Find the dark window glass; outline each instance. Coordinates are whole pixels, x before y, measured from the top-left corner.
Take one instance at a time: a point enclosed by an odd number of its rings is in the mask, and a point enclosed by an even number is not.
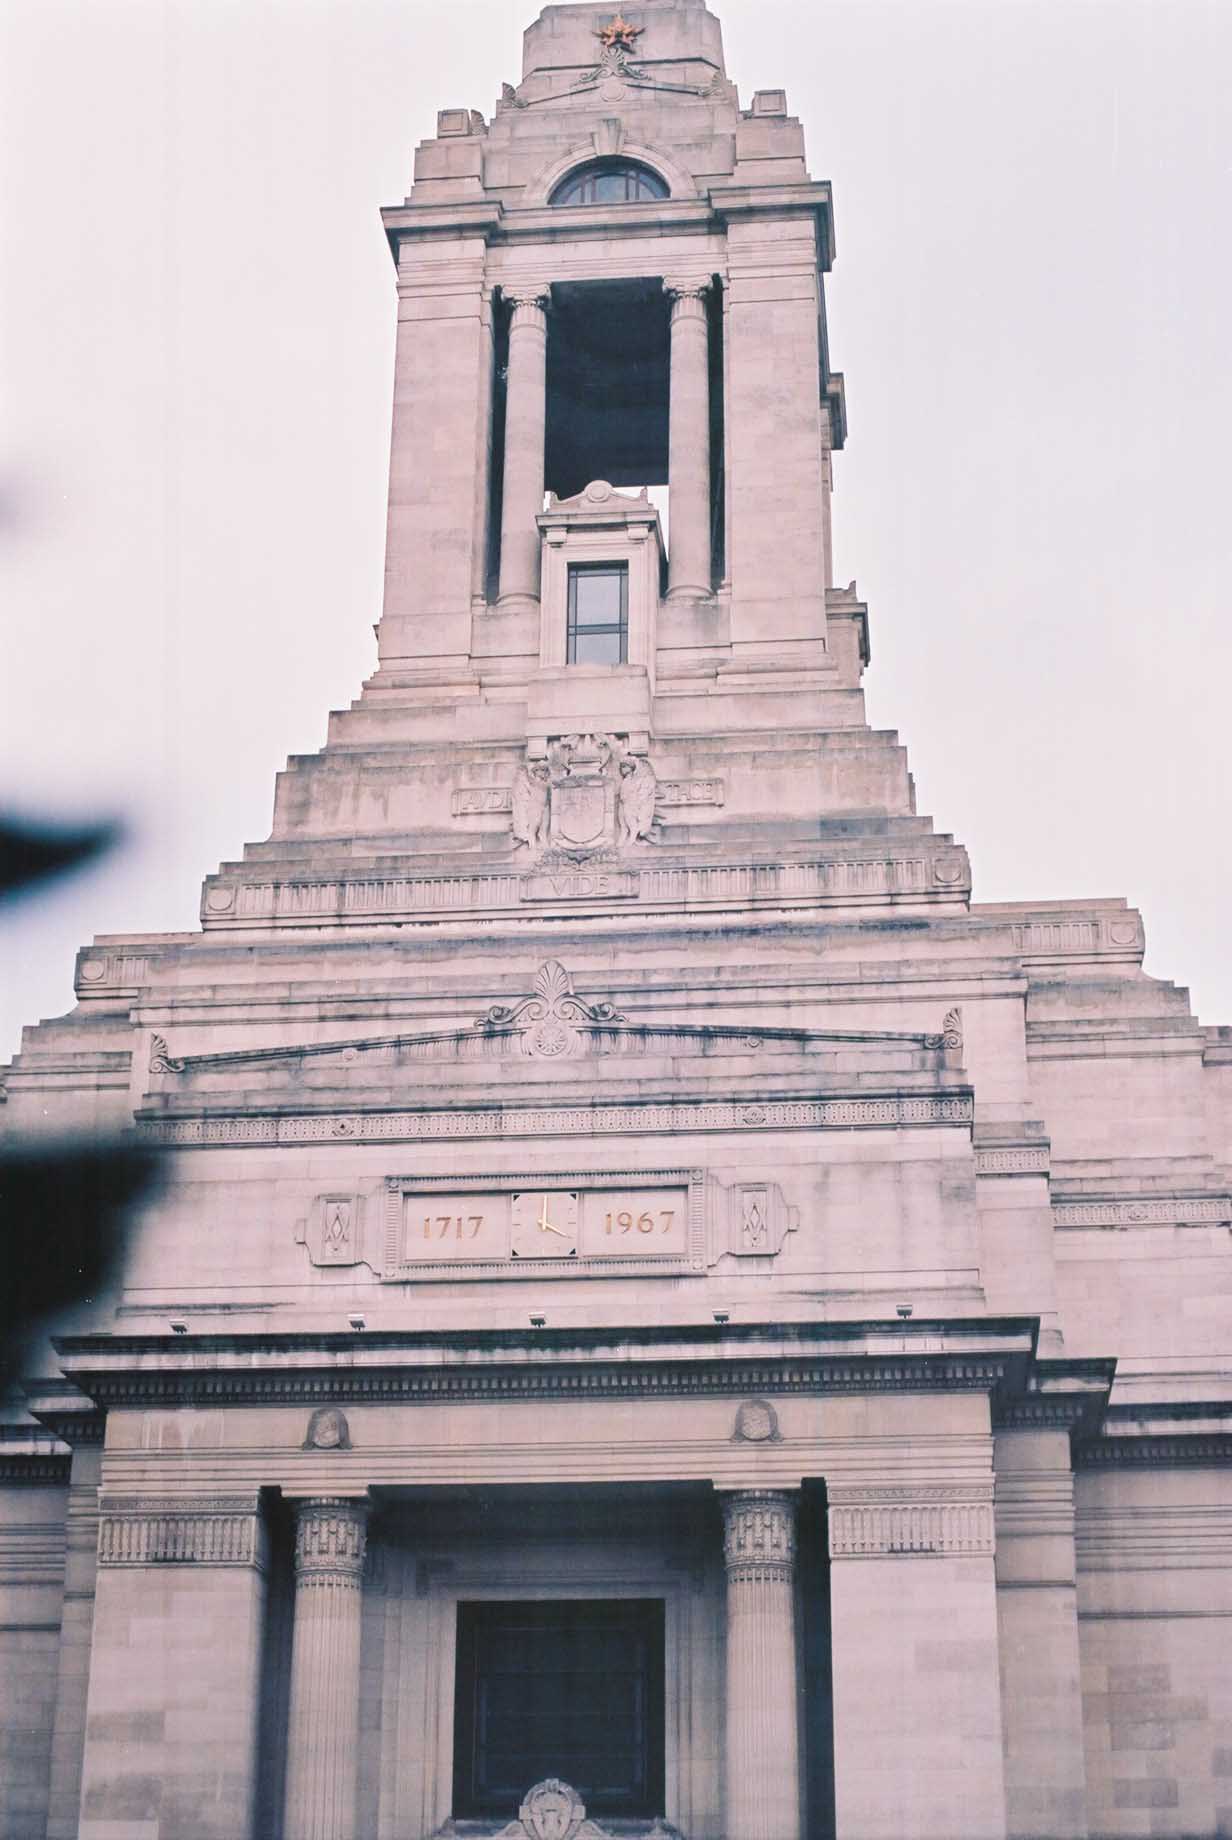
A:
[[[454,1816],[514,1816],[523,1795],[537,1781],[553,1775],[574,1785],[593,1814],[643,1818],[663,1814],[663,1731],[664,1624],[662,1600],[540,1603],[490,1602],[459,1604],[455,1728]]]
[[[568,570],[567,663],[619,664],[627,662],[628,624],[628,573],[627,564],[572,564]]]
[[[581,168],[568,175],[555,189],[550,198],[551,205],[639,202],[667,198],[669,194],[667,186],[659,176],[647,168],[629,163],[606,162]]]

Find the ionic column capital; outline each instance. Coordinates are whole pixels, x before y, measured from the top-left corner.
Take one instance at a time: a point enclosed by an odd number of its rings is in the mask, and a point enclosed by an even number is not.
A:
[[[328,1585],[361,1586],[364,1563],[369,1505],[363,1498],[317,1497],[301,1500],[296,1506],[295,1570],[297,1586]]]
[[[663,289],[671,304],[671,315],[673,320],[689,317],[703,317],[711,283],[705,279],[677,277],[668,277],[663,280]]]
[[[797,1496],[795,1491],[756,1489],[725,1492],[722,1499],[724,1522],[724,1558],[729,1580],[735,1584],[791,1580],[795,1565]]]
[[[518,284],[503,290],[503,299],[512,307],[511,331],[525,328],[546,329],[546,312],[550,305],[550,285],[537,283]]]

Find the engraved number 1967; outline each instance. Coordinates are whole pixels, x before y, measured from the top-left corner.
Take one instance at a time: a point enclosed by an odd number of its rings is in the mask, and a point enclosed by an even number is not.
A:
[[[648,1235],[656,1232],[656,1217],[647,1211],[635,1216],[629,1209],[617,1212],[608,1212],[605,1217],[605,1235],[628,1234],[635,1228],[640,1233]],[[658,1221],[662,1223],[658,1230],[664,1234],[670,1233],[675,1210],[659,1210]]]

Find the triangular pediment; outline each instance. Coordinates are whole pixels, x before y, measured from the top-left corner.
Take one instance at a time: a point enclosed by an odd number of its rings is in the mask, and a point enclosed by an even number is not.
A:
[[[163,1036],[152,1036],[149,1070],[158,1091],[181,1091],[301,1083],[355,1086],[396,1076],[413,1081],[418,1067],[471,1066],[478,1072],[496,1062],[508,1062],[547,1077],[555,1064],[574,1065],[591,1057],[754,1063],[780,1075],[796,1067],[817,1072],[844,1064],[862,1071],[914,1071],[937,1058],[954,1067],[962,1060],[961,1012],[951,1009],[938,1032],[807,1030],[718,1022],[638,1021],[607,1000],[592,1000],[575,992],[572,975],[556,960],[541,965],[525,995],[510,1004],[495,1004],[468,1023],[452,1029],[198,1054],[174,1054]]]

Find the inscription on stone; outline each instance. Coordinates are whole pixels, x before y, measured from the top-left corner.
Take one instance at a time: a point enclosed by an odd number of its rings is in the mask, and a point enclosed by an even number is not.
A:
[[[451,794],[451,807],[453,816],[464,815],[510,812],[512,805],[512,789],[507,787],[456,788]]]
[[[656,1259],[682,1260],[688,1253],[688,1190],[682,1187],[593,1189],[531,1188],[510,1192],[406,1190],[402,1196],[401,1262],[406,1265],[559,1258],[595,1260]]]
[[[659,781],[657,789],[657,804],[667,807],[693,805],[723,805],[725,796],[724,782],[718,778],[675,781]]]
[[[564,901],[613,898],[638,898],[641,878],[637,872],[594,870],[547,872],[526,876],[521,883],[522,899],[532,901]]]

